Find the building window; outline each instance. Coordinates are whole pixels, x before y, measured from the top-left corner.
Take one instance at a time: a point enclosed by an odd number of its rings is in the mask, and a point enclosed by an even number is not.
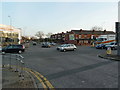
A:
[[[88,43],[87,39],[86,41],[85,39],[84,43]]]
[[[87,38],[87,35],[84,35],[84,38]]]
[[[81,35],[79,35],[79,40],[81,37]]]

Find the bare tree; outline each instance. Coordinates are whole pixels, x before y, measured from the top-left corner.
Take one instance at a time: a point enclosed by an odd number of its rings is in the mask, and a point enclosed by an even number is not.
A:
[[[47,35],[46,33],[47,39],[48,37],[49,39],[52,34],[50,31]]]
[[[100,31],[104,30],[103,29],[103,28],[99,26],[95,26],[91,28],[91,30]]]
[[[40,38],[38,39],[42,39],[44,35],[45,34],[41,31],[39,31],[34,35]]]

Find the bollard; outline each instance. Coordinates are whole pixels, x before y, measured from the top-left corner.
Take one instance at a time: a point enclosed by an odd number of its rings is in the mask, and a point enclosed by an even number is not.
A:
[[[19,58],[24,59],[24,57],[20,55],[19,54]]]
[[[19,77],[21,77],[21,61],[18,57],[18,66],[19,72],[18,70],[19,74]]]
[[[23,72],[24,66],[23,68],[24,64],[24,63],[21,59],[20,62],[20,69],[19,78],[20,76],[22,80],[24,80],[24,76]]]
[[[21,75],[24,79],[24,73],[23,75],[24,67],[24,62],[23,61],[24,57],[20,55],[19,54],[19,58],[21,58],[22,59],[20,65],[21,63]]]
[[[18,72],[19,72],[20,60],[21,59],[17,58],[17,64]]]
[[[5,68],[4,57],[3,53],[2,56],[2,68]]]
[[[10,53],[9,65],[9,69],[12,69],[11,64],[11,55]]]
[[[22,80],[24,80],[24,63],[21,59],[21,64],[22,64],[21,68],[21,72]]]
[[[111,55],[111,49],[112,48],[108,47],[106,53],[108,54],[106,55]]]
[[[15,72],[18,72],[18,67],[17,69],[18,65],[18,55],[16,53],[15,58],[16,56],[15,60],[16,59],[15,63],[16,61],[16,67],[15,65],[16,69],[15,67]]]
[[[95,47],[95,45],[96,44],[92,43],[92,47]]]
[[[22,77],[22,60],[20,60],[20,72],[19,77]]]
[[[24,77],[24,72],[25,62],[23,62],[24,57],[22,57],[22,73]]]
[[[16,60],[15,61],[15,67],[13,66],[14,71],[17,72],[18,72],[18,76],[23,80],[24,80],[24,65],[25,65],[23,61],[24,57],[18,54],[12,54],[8,54],[9,58],[8,56],[9,61],[7,62],[9,63],[8,66],[9,64],[8,68],[11,69],[12,69],[12,65],[14,64],[14,60],[12,63],[12,59]],[[4,63],[5,59],[3,62],[2,68],[3,66],[4,68],[6,64]],[[5,58],[4,54],[2,58],[3,60]],[[13,55],[16,57],[14,59],[12,56]]]

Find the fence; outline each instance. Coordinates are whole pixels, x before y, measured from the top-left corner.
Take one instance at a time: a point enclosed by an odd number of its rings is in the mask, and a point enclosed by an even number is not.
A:
[[[17,71],[20,78],[21,76],[23,80],[24,78],[24,71],[25,63],[23,61],[24,57],[22,55],[18,54],[15,54],[7,53],[3,55],[2,56],[2,68],[6,68],[14,70],[16,73]]]

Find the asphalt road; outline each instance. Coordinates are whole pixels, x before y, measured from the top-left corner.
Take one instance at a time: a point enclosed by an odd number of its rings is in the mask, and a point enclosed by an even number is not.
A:
[[[117,88],[118,86],[118,62],[104,59],[97,57],[98,54],[104,53],[107,51],[103,50],[98,50],[94,48],[92,48],[88,46],[78,46],[78,49],[75,51],[64,52],[60,52],[56,50],[56,46],[54,46],[50,48],[41,48],[40,45],[34,46],[31,45],[26,51],[26,52],[22,54],[25,58],[24,61],[25,59],[26,66],[39,72],[47,78],[52,84],[55,88]]]

